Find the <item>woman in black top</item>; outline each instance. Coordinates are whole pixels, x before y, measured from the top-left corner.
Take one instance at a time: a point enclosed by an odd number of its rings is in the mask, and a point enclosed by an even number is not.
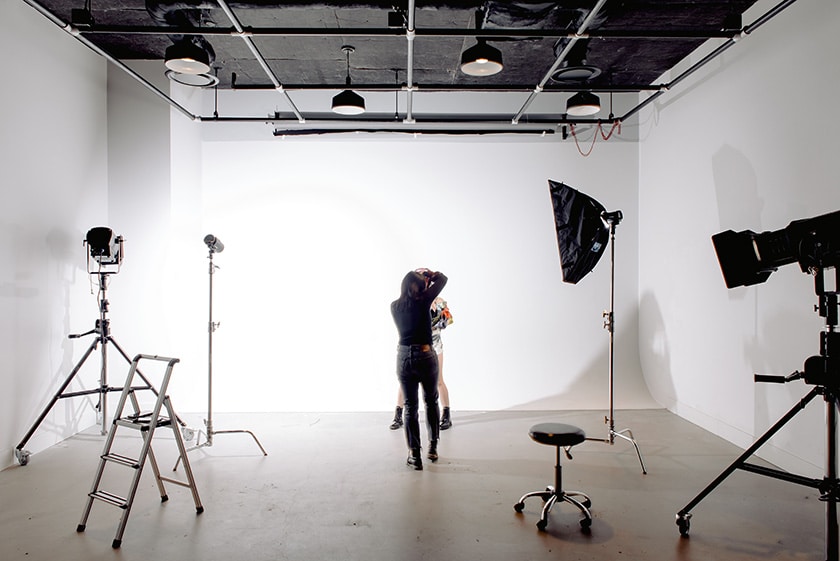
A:
[[[432,346],[432,336],[430,306],[443,289],[448,279],[443,273],[422,269],[407,273],[402,282],[400,297],[391,304],[391,312],[399,334],[397,362],[397,375],[405,401],[405,434],[410,453],[406,463],[416,470],[422,470],[421,448],[418,416],[419,396],[418,387],[422,385],[430,443],[427,457],[433,462],[438,460],[437,447],[439,436],[440,413],[438,406],[438,365],[437,356]]]

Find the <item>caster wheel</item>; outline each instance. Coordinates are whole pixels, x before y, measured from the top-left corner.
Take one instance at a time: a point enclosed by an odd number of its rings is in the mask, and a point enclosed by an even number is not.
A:
[[[188,442],[192,441],[194,439],[195,435],[195,430],[190,428],[184,427],[182,430],[183,439]]]
[[[591,500],[587,498],[581,503],[587,508],[591,508],[592,504]]]
[[[547,521],[543,520],[539,520],[536,524],[537,527],[539,531],[544,532],[546,529],[547,525]]]
[[[518,503],[516,503],[513,508],[516,512],[520,513],[523,511],[524,507],[524,503],[520,502]]]
[[[580,524],[581,528],[585,533],[589,532],[592,524],[592,520],[589,518],[585,518],[580,520]]]
[[[686,515],[678,515],[677,518],[676,523],[678,527],[680,535],[684,537],[688,537],[689,533],[690,525],[690,514]]]
[[[15,449],[15,456],[21,466],[25,466],[28,464],[31,453],[27,450],[23,450]]]

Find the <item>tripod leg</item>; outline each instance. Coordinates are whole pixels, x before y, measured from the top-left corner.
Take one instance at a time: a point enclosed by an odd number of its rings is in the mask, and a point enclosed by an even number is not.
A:
[[[676,521],[682,535],[687,535],[690,516],[689,511],[697,505],[721,483],[738,468],[764,444],[779,430],[806,406],[814,397],[820,393],[820,389],[815,387],[766,432],[751,446],[734,461],[716,478],[682,509],[676,514]]]
[[[837,422],[838,408],[837,397],[832,391],[828,390],[825,395],[826,407],[827,435],[826,482],[829,486],[820,499],[826,501],[826,560],[831,561],[837,561],[840,556],[840,550],[838,546],[838,528],[837,505],[838,496],[837,461]]]
[[[25,466],[28,462],[29,453],[22,449],[46,417],[51,409],[60,398],[64,397],[63,393],[77,374],[87,359],[96,348],[100,339],[94,339],[82,357],[62,384],[59,389],[17,446],[15,450],[15,454],[20,464]],[[100,390],[96,390],[85,393],[93,393],[100,392]]]

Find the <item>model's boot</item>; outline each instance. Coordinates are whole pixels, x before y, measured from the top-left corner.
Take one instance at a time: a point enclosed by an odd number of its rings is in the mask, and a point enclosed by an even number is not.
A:
[[[433,463],[438,461],[438,456],[437,447],[438,441],[434,440],[431,441],[427,456],[429,460],[433,462]]]
[[[395,415],[392,423],[389,428],[392,430],[396,430],[400,429],[403,425],[403,408],[398,406],[397,406],[395,410]]]
[[[440,426],[440,430],[445,430],[449,429],[452,425],[451,419],[450,408],[448,407],[444,407],[441,419]]]
[[[412,448],[411,452],[406,461],[407,465],[418,471],[423,469],[421,454],[421,448]]]

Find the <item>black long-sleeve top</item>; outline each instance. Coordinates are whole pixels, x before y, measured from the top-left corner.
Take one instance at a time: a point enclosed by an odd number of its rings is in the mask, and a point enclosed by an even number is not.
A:
[[[436,275],[428,288],[419,294],[416,298],[399,299],[391,303],[391,312],[399,334],[399,345],[432,344],[431,313],[431,304],[440,293],[446,284],[448,279],[443,273],[436,273]]]

